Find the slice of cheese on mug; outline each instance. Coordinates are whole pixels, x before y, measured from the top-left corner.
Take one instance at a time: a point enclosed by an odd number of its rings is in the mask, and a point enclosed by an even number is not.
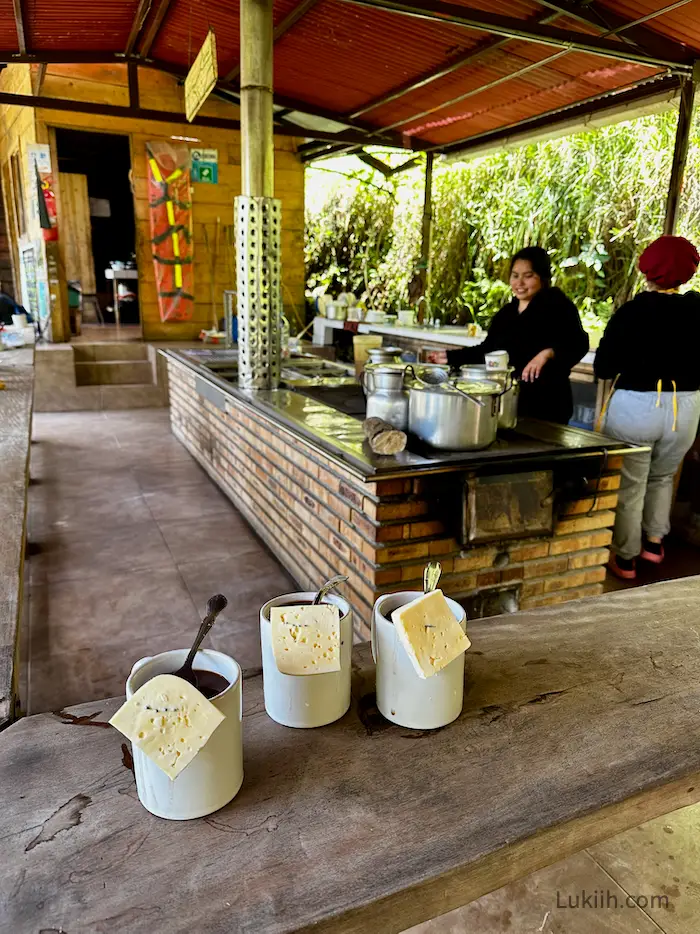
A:
[[[272,607],[270,613],[273,652],[278,670],[282,673],[290,675],[312,675],[340,671],[340,616],[338,607],[330,604],[279,607]]]
[[[434,590],[417,598],[392,612],[392,618],[399,640],[406,651],[419,677],[426,678],[434,675],[469,648],[471,644],[452,612],[441,590]]]
[[[112,717],[109,722],[152,760],[171,780],[175,779],[199,752],[225,717],[210,701],[193,686],[181,678],[171,674],[162,674],[150,679],[127,700]]]

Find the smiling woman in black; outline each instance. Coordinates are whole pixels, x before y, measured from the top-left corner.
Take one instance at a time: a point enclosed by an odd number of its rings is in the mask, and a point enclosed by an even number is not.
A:
[[[528,247],[518,252],[511,261],[510,284],[514,298],[493,317],[486,339],[479,346],[448,352],[448,362],[453,369],[467,363],[483,362],[485,353],[497,350],[506,350],[516,378],[521,379],[518,415],[567,424],[574,410],[569,377],[571,370],[588,351],[589,343],[575,306],[560,289],[551,286],[551,268],[548,253],[539,247]]]

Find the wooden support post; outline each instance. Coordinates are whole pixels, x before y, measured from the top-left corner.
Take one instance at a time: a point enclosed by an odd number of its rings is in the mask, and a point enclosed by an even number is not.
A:
[[[273,171],[274,146],[273,141],[273,27],[272,0],[242,0],[240,14],[241,48],[241,86],[240,95],[242,190],[243,196],[273,197],[274,190]]]
[[[129,97],[129,107],[138,109],[140,105],[139,83],[138,76],[138,65],[134,62],[129,62],[127,66],[128,85]]]
[[[421,266],[424,281],[423,294],[426,298],[424,309],[430,314],[431,268],[430,260],[432,231],[432,183],[434,154],[430,151],[426,156],[424,201],[422,221]]]
[[[700,74],[699,63],[695,63],[692,77],[683,78],[679,107],[679,113],[670,182],[667,199],[664,227],[664,233],[668,235],[674,234],[677,224],[679,207],[687,159],[695,96],[698,80]]]
[[[46,63],[41,63],[33,67],[31,80],[32,86],[32,93],[36,96],[41,95],[46,74],[47,67]]]

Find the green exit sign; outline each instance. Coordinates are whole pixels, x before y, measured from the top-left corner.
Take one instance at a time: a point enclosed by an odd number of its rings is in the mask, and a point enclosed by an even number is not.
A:
[[[191,173],[193,182],[199,183],[218,184],[218,149],[193,149],[191,152],[192,166]]]

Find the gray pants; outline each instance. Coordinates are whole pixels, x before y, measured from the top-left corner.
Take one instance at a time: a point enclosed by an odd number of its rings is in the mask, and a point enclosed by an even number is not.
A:
[[[607,435],[630,443],[650,446],[651,452],[624,455],[612,549],[623,558],[629,559],[640,555],[642,543],[642,529],[650,537],[663,537],[669,533],[674,477],[680,464],[696,438],[700,413],[700,392],[677,392],[676,430],[672,431],[674,419],[673,392],[637,392],[619,389],[612,397],[603,432]]]

